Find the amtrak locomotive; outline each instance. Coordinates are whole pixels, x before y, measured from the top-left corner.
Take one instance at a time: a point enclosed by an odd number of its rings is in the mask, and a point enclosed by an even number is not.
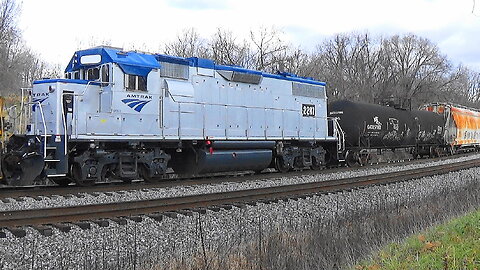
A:
[[[140,178],[149,181],[159,181],[168,171],[178,174],[195,175],[217,172],[248,170],[258,172],[271,167],[283,172],[295,168],[321,168],[330,160],[336,159],[339,148],[338,124],[327,116],[327,102],[325,83],[287,73],[271,74],[234,66],[219,65],[211,60],[199,58],[185,58],[123,50],[109,47],[97,47],[75,52],[66,69],[64,79],[47,79],[35,81],[30,94],[28,131],[26,135],[15,135],[9,141],[2,161],[3,181],[10,185],[32,185],[47,178],[60,185],[76,182],[79,186],[114,180],[129,181]]]

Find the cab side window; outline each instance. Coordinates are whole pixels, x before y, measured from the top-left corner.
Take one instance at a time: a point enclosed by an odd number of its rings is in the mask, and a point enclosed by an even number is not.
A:
[[[86,73],[87,73],[85,79],[90,80],[98,80],[100,77],[100,71],[98,67],[94,67],[96,68],[89,68]]]
[[[101,71],[102,76],[102,80],[100,81],[104,82],[108,82],[110,81],[109,76],[109,65],[107,64],[108,65],[103,65],[102,68],[102,73]]]
[[[147,83],[146,78],[142,76],[133,75],[129,74],[125,74],[125,87],[128,91],[129,90],[146,91],[147,89],[146,87]]]

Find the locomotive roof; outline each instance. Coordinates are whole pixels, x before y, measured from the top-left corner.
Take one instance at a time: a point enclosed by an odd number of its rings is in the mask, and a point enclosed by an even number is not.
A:
[[[216,64],[213,60],[195,57],[186,58],[160,54],[155,54],[133,51],[124,51],[118,48],[107,47],[101,46],[75,52],[65,70],[65,72],[70,72],[86,68],[93,65],[99,65],[105,63],[115,63],[119,65],[125,73],[142,76],[146,76],[153,69],[161,68],[161,62],[172,63],[194,67],[218,70],[231,71],[250,74],[260,75],[264,77],[292,81],[311,84],[325,86],[325,82],[316,81],[312,78],[306,78],[297,76],[297,75],[284,72],[276,74],[267,73],[259,71],[247,69],[242,67]],[[95,56],[100,55],[100,60],[93,64],[82,64],[82,57],[87,56]]]

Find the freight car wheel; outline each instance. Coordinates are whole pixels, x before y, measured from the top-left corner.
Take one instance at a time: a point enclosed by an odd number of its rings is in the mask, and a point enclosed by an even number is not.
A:
[[[456,152],[454,146],[451,146],[451,144],[448,148],[448,152],[450,156],[456,155],[455,154]]]
[[[345,161],[348,167],[353,167],[358,165],[358,161],[357,156],[354,152],[350,151],[347,151],[345,159]]]
[[[290,170],[290,166],[284,161],[283,157],[280,156],[275,158],[275,169],[280,172],[283,173],[285,173],[289,171]]]

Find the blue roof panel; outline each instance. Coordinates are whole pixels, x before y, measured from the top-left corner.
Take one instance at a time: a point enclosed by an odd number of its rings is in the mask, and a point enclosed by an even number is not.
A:
[[[160,68],[160,64],[156,59],[154,55],[132,52],[124,52],[117,49],[102,47],[101,47],[78,51],[74,54],[64,72],[70,72],[90,67],[91,66],[97,66],[104,63],[117,63],[125,73],[134,75],[147,76],[151,70]],[[93,65],[85,65],[80,62],[81,57],[87,55],[101,55],[101,62]]]
[[[217,65],[213,60],[201,58],[193,57],[188,58],[173,56],[158,54],[149,54],[131,51],[125,52],[118,49],[103,47],[97,47],[89,49],[78,51],[74,54],[67,67],[64,72],[69,72],[94,66],[105,63],[117,63],[125,73],[134,75],[145,76],[153,69],[157,69],[161,67],[160,62],[165,62],[189,66],[218,70],[234,71],[243,73],[259,75],[268,78],[298,82],[311,84],[325,86],[325,82],[316,81],[312,78],[308,78],[298,77],[297,75],[284,72],[277,74],[267,73],[235,66],[221,65]],[[87,55],[101,55],[101,62],[94,65],[82,65],[80,62],[81,57]]]

